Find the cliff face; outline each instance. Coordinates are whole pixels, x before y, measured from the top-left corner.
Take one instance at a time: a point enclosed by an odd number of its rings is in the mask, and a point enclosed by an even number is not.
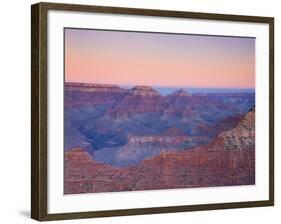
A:
[[[116,85],[102,84],[69,83],[65,83],[65,107],[96,105],[108,105],[115,106],[115,108],[124,111],[129,110],[130,112],[131,107],[136,107],[134,112],[139,113],[148,111],[160,111],[165,114],[165,110],[173,112],[173,109],[176,113],[180,109],[185,113],[189,113],[191,107],[200,109],[216,106],[227,109],[234,109],[236,106],[236,110],[241,111],[247,104],[254,105],[254,93],[209,93],[207,94],[203,93],[190,95],[184,90],[179,90],[170,94],[165,97],[151,87],[149,86],[136,86],[131,89],[122,88]]]
[[[111,106],[118,102],[127,94],[128,94],[128,91],[119,87],[115,85],[86,84],[74,83],[66,83],[65,86],[65,106],[68,107],[94,106],[105,105]]]
[[[133,88],[132,88],[126,96],[117,104],[107,112],[111,115],[119,114],[118,115],[119,118],[127,118],[132,116],[136,114],[146,113],[150,113],[151,112],[155,113],[163,111],[163,110],[165,106],[165,98],[157,92],[157,91],[150,87],[144,86],[137,86]]]
[[[163,151],[190,149],[197,146],[210,143],[220,133],[231,129],[239,123],[245,113],[253,104],[254,95],[247,93],[222,93],[200,94],[190,94],[183,90],[179,90],[167,95],[162,95],[150,86],[136,86],[130,89],[121,88],[115,85],[88,84],[74,83],[65,83],[65,108],[64,113],[65,147],[65,151],[78,147],[82,148],[86,151],[98,161],[108,163],[115,166],[135,165],[144,159],[158,154]]]
[[[251,110],[245,117],[234,129],[227,131],[221,133],[214,141],[209,144],[180,152],[165,152],[157,156],[143,161],[139,166],[144,171],[149,174],[159,173],[158,181],[168,188],[208,186],[217,186],[238,185],[255,184],[255,124],[254,122],[255,112]],[[148,174],[143,182],[151,183],[154,177]],[[139,187],[139,189],[145,189],[147,185]],[[150,189],[154,189],[152,185]]]
[[[255,148],[255,109],[253,109],[253,110],[246,114],[246,118],[242,120],[237,127],[229,131],[224,132],[222,133],[218,136],[218,140],[224,141],[224,145],[225,149],[230,150],[240,150],[249,149],[254,150]]]
[[[150,97],[153,96],[161,96],[158,92],[151,87],[149,86],[136,86],[130,90],[130,94],[138,96]]]
[[[144,160],[137,165],[124,168],[117,168],[91,160],[89,155],[81,150],[76,149],[66,153],[65,158],[65,194],[93,192],[128,191],[133,190],[143,190],[162,189],[219,186],[242,185],[248,185],[255,184],[255,126],[254,122],[255,112],[253,109],[242,119],[236,127],[228,131],[223,132],[213,141],[209,144],[193,148],[193,149],[174,152],[163,152],[156,156]]]
[[[112,93],[124,93],[129,92],[121,88],[116,85],[106,84],[96,84],[78,83],[65,83],[65,91],[70,92],[81,92],[79,93],[85,92],[89,92],[96,93],[100,92],[105,93],[107,92]]]

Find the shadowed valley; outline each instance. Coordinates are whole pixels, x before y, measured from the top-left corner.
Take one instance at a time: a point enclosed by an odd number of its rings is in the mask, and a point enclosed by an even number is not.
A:
[[[255,183],[255,96],[254,92],[204,92],[190,93],[181,89],[164,96],[153,88],[146,86],[137,86],[130,89],[123,88],[113,85],[65,83],[65,194],[98,192],[163,189],[193,187],[240,185]]]

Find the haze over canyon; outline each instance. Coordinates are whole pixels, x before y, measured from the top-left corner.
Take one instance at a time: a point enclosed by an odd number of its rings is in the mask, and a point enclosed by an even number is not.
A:
[[[192,187],[222,186],[255,184],[255,91],[234,91],[191,92],[179,89],[169,94],[162,94],[152,87],[148,86],[136,86],[132,88],[123,88],[116,85],[111,85],[76,83],[65,83],[64,128],[65,134],[65,194],[141,190],[166,189]]]

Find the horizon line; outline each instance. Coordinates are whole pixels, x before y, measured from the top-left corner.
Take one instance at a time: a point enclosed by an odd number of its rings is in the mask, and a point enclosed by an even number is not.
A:
[[[125,88],[127,87],[131,88],[132,87],[139,86],[143,86],[159,88],[180,88],[178,89],[184,88],[188,88],[205,89],[235,89],[244,90],[242,89],[249,90],[255,90],[255,87],[225,87],[201,86],[168,86],[154,85],[136,84],[114,84],[102,83],[84,82],[78,82],[68,81],[64,81],[64,83],[82,84],[86,84],[91,85],[91,84],[96,85],[109,85],[121,87]]]

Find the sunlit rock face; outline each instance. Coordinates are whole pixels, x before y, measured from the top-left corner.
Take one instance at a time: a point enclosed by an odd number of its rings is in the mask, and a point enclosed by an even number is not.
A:
[[[186,150],[211,143],[222,132],[230,130],[237,126],[246,113],[255,103],[254,93],[199,93],[193,94],[181,89],[167,95],[162,94],[150,86],[136,86],[132,88],[123,88],[116,85],[65,83],[65,100],[64,117],[65,151],[69,151],[75,148],[81,148],[97,161],[116,167],[134,166],[144,160],[158,155],[162,152],[166,152]],[[232,141],[241,142],[243,138],[237,139],[230,137],[229,142],[230,147],[235,147]]]
[[[66,82],[64,92],[65,90],[65,107],[69,107],[102,106],[106,105],[109,106],[113,106],[115,103],[120,101],[128,92],[127,90],[121,88],[116,85],[92,84],[69,83]]]
[[[65,153],[65,194],[104,192],[142,190],[181,188],[244,185],[251,185],[255,184],[255,109],[253,108],[243,116],[235,127],[229,130],[221,132],[217,137],[207,144],[198,146],[188,150],[168,151],[162,151],[157,155],[144,159],[135,165],[123,167],[115,167],[109,164],[98,162],[82,149],[76,148]],[[148,138],[142,138],[140,139],[130,139],[129,143],[151,142],[154,139]],[[159,138],[157,144],[162,143],[163,139]]]

